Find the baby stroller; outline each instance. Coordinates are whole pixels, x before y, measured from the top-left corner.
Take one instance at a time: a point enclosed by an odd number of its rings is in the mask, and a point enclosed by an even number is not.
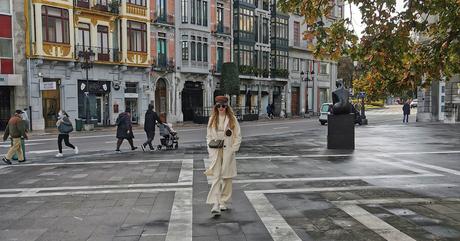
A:
[[[164,146],[167,150],[178,149],[178,142],[179,136],[178,138],[177,133],[171,130],[167,123],[160,123],[162,124],[158,124],[158,125],[160,132],[160,137],[161,135],[160,141],[161,145],[158,145],[156,149],[161,150]]]

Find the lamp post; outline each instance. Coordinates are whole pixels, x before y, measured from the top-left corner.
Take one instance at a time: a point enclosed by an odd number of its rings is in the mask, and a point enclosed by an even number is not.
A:
[[[85,98],[84,107],[85,105],[86,118],[85,122],[86,124],[90,124],[90,120],[89,101],[89,80],[88,73],[89,69],[93,68],[93,64],[95,59],[95,53],[89,48],[90,49],[85,49],[81,51],[78,53],[79,61],[81,64],[81,68],[86,70],[86,85]]]
[[[306,83],[306,106],[305,110],[306,108],[305,112],[307,113],[304,113],[308,115],[308,71],[307,73],[307,77],[305,80],[304,77],[305,74],[302,70],[300,73],[301,79],[301,81],[305,81]]]
[[[313,96],[312,103],[312,110],[314,115],[314,111],[315,105],[314,107],[315,101],[315,91],[314,80],[314,76],[312,76],[316,73],[314,71],[315,65],[314,67],[315,62],[316,61],[312,60],[312,67],[310,73],[313,85],[312,88],[312,98]],[[307,84],[309,80],[308,77],[307,75],[307,77]]]

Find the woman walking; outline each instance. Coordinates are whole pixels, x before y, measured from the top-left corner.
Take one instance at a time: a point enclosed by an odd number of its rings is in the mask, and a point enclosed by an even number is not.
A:
[[[116,121],[117,129],[116,137],[118,138],[116,150],[117,153],[121,152],[120,149],[121,144],[122,144],[124,139],[127,139],[131,147],[131,150],[135,150],[138,148],[134,146],[133,141],[134,137],[132,129],[131,114],[131,110],[130,108],[126,108],[125,112],[119,114],[119,115]]]
[[[228,209],[227,205],[231,201],[232,191],[232,178],[237,175],[235,153],[240,149],[241,139],[240,126],[230,106],[228,106],[228,98],[224,96],[218,96],[214,98],[216,103],[214,107],[207,126],[207,139],[209,158],[211,161],[209,168],[205,171],[205,175],[214,177],[207,199],[207,204],[213,204],[211,211],[212,216],[218,216],[221,212]]]
[[[58,114],[58,120],[56,124],[57,127],[59,132],[58,139],[58,147],[59,153],[55,156],[57,157],[61,157],[63,156],[62,151],[62,141],[64,140],[65,145],[70,148],[74,149],[75,154],[78,154],[79,151],[77,147],[71,144],[69,140],[69,133],[73,132],[73,127],[71,122],[70,122],[68,114],[64,111],[60,110]]]

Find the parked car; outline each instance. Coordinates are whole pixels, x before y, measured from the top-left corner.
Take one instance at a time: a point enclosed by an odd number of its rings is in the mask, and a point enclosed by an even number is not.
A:
[[[332,103],[323,103],[320,110],[320,114],[319,121],[321,124],[321,125],[325,125],[327,123],[328,115],[331,113],[332,109]],[[357,124],[361,125],[362,123],[362,119],[359,111],[356,107],[352,105],[352,112],[354,113],[355,117],[355,124]]]
[[[416,108],[418,104],[418,99],[413,99],[410,104],[410,108]]]
[[[320,110],[320,114],[319,121],[321,124],[321,125],[325,125],[327,123],[328,115],[329,115],[331,110],[332,110],[332,103],[323,103]]]

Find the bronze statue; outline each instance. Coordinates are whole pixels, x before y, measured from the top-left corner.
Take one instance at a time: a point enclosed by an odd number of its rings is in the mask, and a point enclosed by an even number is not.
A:
[[[337,89],[336,90],[332,92],[332,98],[333,102],[332,113],[335,115],[350,114],[351,112],[352,107],[350,103],[349,102],[349,91],[343,87],[343,83],[340,81],[336,81],[336,85]]]

